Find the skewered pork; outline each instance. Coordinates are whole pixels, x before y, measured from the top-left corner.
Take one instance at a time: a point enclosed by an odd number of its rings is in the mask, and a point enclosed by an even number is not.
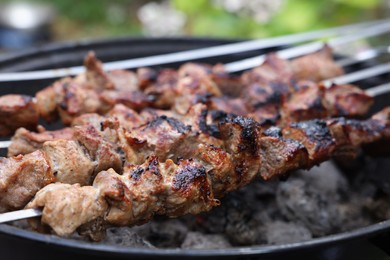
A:
[[[242,99],[238,98],[214,97],[205,96],[200,100],[194,101],[191,106],[200,103],[206,104],[208,109],[213,110],[218,110],[237,115],[248,116],[255,119],[261,123],[267,125],[285,125],[289,123],[316,118],[324,118],[334,116],[345,116],[352,117],[365,115],[373,103],[373,98],[366,94],[363,90],[351,85],[333,85],[329,88],[310,82],[302,82],[300,89],[283,98],[271,98],[276,95],[280,96],[280,94],[274,93],[275,89],[271,89],[259,91],[262,86],[256,86],[255,93],[251,92],[247,92],[247,97]],[[60,138],[69,139],[71,135],[69,130],[49,131],[41,130],[39,134],[20,128],[12,138],[12,142],[8,151],[8,156],[14,156],[20,154],[24,154],[39,149],[44,142]],[[127,125],[126,129],[130,129],[153,120],[159,115],[167,115],[170,117],[181,117],[180,114],[167,110],[146,109],[140,114],[131,109],[119,104],[109,111],[107,115],[118,117],[120,122]],[[245,104],[245,100],[254,103],[255,111],[250,114]],[[82,121],[91,116],[82,117],[74,119],[73,125],[82,124]]]
[[[222,145],[218,147],[205,142],[195,145],[190,156],[174,160],[167,158],[161,159],[151,154],[142,164],[134,164],[128,159],[118,173],[115,169],[104,170],[97,174],[91,187],[61,183],[50,184],[39,191],[27,207],[43,207],[42,222],[52,227],[57,234],[64,236],[71,234],[80,226],[98,221],[110,225],[131,225],[143,223],[158,214],[174,217],[206,211],[219,204],[219,199],[226,193],[246,185],[259,176],[266,180],[275,176],[279,176],[293,170],[301,168],[307,169],[336,155],[347,147],[354,147],[390,136],[389,112],[390,108],[386,108],[380,113],[365,121],[341,118],[322,120],[317,119],[292,124],[282,129],[274,127],[264,131],[254,120],[241,117],[228,118],[219,124]],[[89,210],[84,205],[89,205]]]
[[[214,67],[189,63],[182,66],[178,71],[166,69],[159,72],[146,68],[140,69],[136,74],[130,71],[120,70],[104,72],[100,63],[92,53],[87,54],[84,64],[87,71],[74,78],[64,78],[55,82],[50,86],[38,92],[35,99],[17,95],[10,97],[3,97],[5,104],[19,98],[18,106],[11,107],[3,106],[0,101],[0,114],[5,114],[8,118],[12,118],[12,122],[0,120],[0,135],[7,135],[20,127],[32,128],[37,125],[39,116],[50,122],[60,116],[64,124],[70,124],[75,117],[85,113],[106,113],[116,104],[120,103],[138,111],[151,106],[164,109],[174,107],[177,112],[185,114],[193,102],[201,102],[201,98],[192,96],[207,95],[211,97],[219,97],[223,95],[239,95],[246,92],[246,86],[253,83],[269,85],[277,88],[277,95],[285,94],[287,89],[292,89],[293,82],[301,79],[302,71],[312,70],[313,64],[323,64],[320,72],[316,74],[310,74],[315,80],[319,80],[340,75],[343,71],[334,62],[329,48],[325,48],[321,52],[296,59],[290,63],[270,54],[264,65],[244,74],[242,78],[231,76],[224,72],[220,64]],[[214,102],[215,107],[220,109],[222,104],[225,108],[230,106],[230,99],[220,99],[216,98]],[[247,108],[245,104],[237,100],[232,104],[238,104],[234,107],[241,106],[242,113],[251,112],[252,107]],[[26,121],[25,114],[29,115]]]

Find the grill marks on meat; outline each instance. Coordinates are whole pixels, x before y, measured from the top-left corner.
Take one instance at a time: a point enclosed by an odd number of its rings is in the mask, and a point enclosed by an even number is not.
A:
[[[283,136],[296,140],[301,143],[307,148],[309,154],[309,158],[315,165],[317,162],[322,162],[330,157],[336,147],[336,144],[333,136],[325,121],[315,119],[315,120],[296,123],[292,123],[288,128],[283,129]]]
[[[55,192],[49,195],[45,191],[59,189],[70,193],[93,194],[85,197],[87,205],[98,202],[104,206],[81,213],[81,219],[76,215],[60,220],[47,215],[42,218],[43,222],[53,227],[62,235],[68,235],[75,231],[76,226],[70,225],[66,222],[85,224],[96,219],[114,225],[131,225],[143,223],[157,214],[163,214],[172,217],[206,211],[219,204],[218,200],[225,193],[247,184],[258,176],[267,179],[285,174],[290,171],[300,168],[309,168],[328,159],[344,147],[360,145],[385,138],[390,138],[389,123],[389,108],[365,121],[339,119],[321,120],[314,120],[292,124],[282,129],[273,128],[266,132],[253,120],[240,117],[233,117],[225,121],[221,121],[218,126],[221,133],[222,147],[216,147],[206,142],[198,143],[191,157],[180,159],[176,163],[172,160],[151,155],[142,163],[134,164],[127,160],[123,168],[123,172],[119,174],[112,169],[98,173],[92,186],[76,187],[68,190],[69,185],[60,183],[44,187],[27,207],[46,207],[45,201],[51,196],[50,200],[59,200],[60,195],[56,196]],[[47,202],[48,209],[54,217],[56,210],[59,216],[64,213],[51,202]]]
[[[86,72],[74,78],[65,78],[57,81],[50,86],[36,93],[38,112],[45,120],[52,121],[60,117],[64,124],[70,124],[74,118],[85,113],[105,113],[111,109],[115,104],[121,103],[131,108],[139,110],[151,105],[154,100],[153,97],[147,95],[139,91],[138,84],[138,80],[134,72],[122,70],[115,70],[107,73],[103,71],[101,62],[97,60],[93,53],[89,53],[86,57],[84,63],[86,68]]]

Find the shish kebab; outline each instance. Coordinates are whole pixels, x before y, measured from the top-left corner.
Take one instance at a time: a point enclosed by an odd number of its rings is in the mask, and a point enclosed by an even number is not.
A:
[[[188,119],[191,123],[187,125],[173,118],[161,116],[141,128],[134,136],[119,126],[117,121],[108,119],[93,126],[92,124],[77,128],[76,140],[61,140],[45,143],[44,148],[28,155],[2,159],[1,167],[6,176],[5,186],[11,184],[2,196],[2,206],[7,210],[19,203],[27,203],[21,201],[23,195],[33,195],[40,187],[56,180],[73,183],[89,183],[99,170],[111,168],[123,173],[122,165],[135,167],[134,162],[141,164],[145,158],[158,158],[152,155],[159,149],[159,161],[166,159],[169,165],[179,167],[183,161],[198,161],[197,155],[206,155],[208,150],[195,152],[204,146],[213,151],[224,154],[223,158],[229,158],[232,162],[219,160],[218,166],[240,177],[239,182],[231,176],[224,176],[235,183],[230,189],[225,187],[226,191],[240,187],[250,181],[256,174],[252,173],[248,176],[244,173],[255,167],[264,180],[299,167],[307,168],[326,159],[336,151],[350,151],[353,146],[389,137],[389,108],[366,121],[338,119],[321,120],[292,124],[285,129],[298,129],[297,131],[272,129],[263,131],[254,120],[238,117],[232,117],[217,124],[219,131],[219,139],[203,132],[211,127],[204,127],[203,115],[197,121],[195,116],[204,114],[199,103]],[[192,182],[199,177],[196,170],[194,175],[185,175],[177,178]],[[146,169],[139,169],[135,172],[140,175],[153,169],[155,163],[149,163]],[[213,184],[213,193],[221,195],[216,187],[222,185],[218,181]],[[290,139],[290,132],[295,133],[301,131],[303,135],[294,136],[298,141]],[[52,228],[63,235],[70,231],[60,231],[57,226]],[[256,154],[248,158],[248,149]],[[207,174],[219,174],[216,168]],[[232,144],[223,139],[227,137],[233,140]],[[217,154],[210,154],[211,159],[216,158]],[[176,174],[184,171],[177,169]],[[187,153],[185,157],[183,152],[184,148]],[[296,161],[306,161],[301,164]],[[280,133],[284,133],[282,140]],[[209,209],[210,205],[202,209]],[[238,127],[238,132],[233,131]],[[165,151],[170,151],[169,156]],[[192,145],[193,150],[188,149]],[[85,174],[73,174],[77,172]],[[81,191],[80,196],[85,193]]]
[[[55,142],[45,142],[43,149],[21,157],[3,159],[1,164],[4,172],[9,173],[8,186],[12,180],[11,174],[18,172],[16,182],[10,191],[18,189],[28,192],[35,188],[31,185],[23,186],[21,180],[29,177],[31,184],[42,182],[43,186],[26,208],[42,208],[42,223],[47,224],[60,236],[70,235],[78,228],[95,240],[99,240],[106,225],[132,225],[147,222],[155,213],[174,217],[186,214],[194,214],[209,210],[219,204],[219,199],[226,193],[246,185],[256,177],[260,177],[266,180],[300,168],[307,169],[334,156],[350,156],[358,146],[390,137],[390,106],[369,119],[361,121],[355,119],[335,118],[324,120],[318,119],[293,123],[283,128],[273,127],[264,129],[253,120],[245,117],[233,116],[217,123],[218,138],[202,131],[200,119],[189,125],[175,119],[163,116],[138,129],[136,135],[121,128],[117,121],[110,119],[105,120],[101,126],[87,125],[76,129],[75,140],[59,140]],[[2,206],[13,204],[20,198],[20,193],[2,195]],[[201,117],[202,104],[197,104],[192,113]],[[93,185],[81,186],[93,180]],[[50,184],[54,179],[60,182]],[[196,116],[190,115],[192,122]]]
[[[328,116],[364,116],[374,100],[363,91],[352,85],[333,85],[327,89],[323,85],[308,81],[301,81],[293,84],[293,73],[289,68],[288,63],[274,55],[270,55],[264,64],[243,74],[241,80],[246,87],[241,91],[236,79],[228,78],[227,80],[222,78],[216,79],[209,66],[189,63],[179,68],[178,72],[171,70],[161,73],[155,81],[163,87],[150,86],[150,91],[154,93],[165,93],[158,103],[165,107],[173,106],[174,111],[185,113],[189,107],[199,102],[207,104],[209,110],[221,110],[243,116],[249,116],[260,122],[280,125],[289,121],[296,121]],[[71,132],[66,129],[57,131],[45,131],[40,126],[38,135],[23,128],[18,130],[10,143],[1,142],[2,147],[10,146],[8,150],[9,156],[30,152],[39,148],[44,141],[60,137],[67,138],[71,136]],[[299,78],[324,78],[340,74],[342,70],[332,61],[330,48],[324,48],[321,52],[306,56],[296,60],[296,66],[301,68]],[[99,62],[93,56],[88,55],[85,63],[91,63],[95,74],[105,75]],[[144,72],[148,70],[147,76],[156,74],[149,69],[143,68]],[[315,73],[319,68],[320,64],[325,64],[320,73]],[[230,97],[214,95],[227,92]],[[77,97],[78,103],[83,103],[84,99]],[[210,84],[199,84],[200,79]],[[220,83],[221,79],[223,84],[211,84],[215,81]],[[178,79],[176,74],[185,75]],[[123,72],[118,75],[126,74],[130,72]],[[75,106],[76,102],[68,102]],[[190,91],[185,89],[189,86]],[[283,73],[283,77],[278,76]],[[226,88],[221,90],[221,86]],[[200,85],[195,88],[196,84]]]
[[[351,93],[359,98],[355,99],[355,103],[361,101],[364,101],[359,103],[362,104],[358,107],[367,107],[365,103],[369,104],[371,100],[369,97],[367,100],[367,96],[364,96],[364,94],[358,92],[356,93]],[[307,104],[306,110],[309,111],[312,107],[310,106],[310,102],[312,102],[312,106],[314,104],[317,111],[317,112],[321,110],[321,107],[318,107],[317,100],[317,99],[312,100],[312,99],[305,103],[306,106]],[[21,200],[25,203],[27,201],[35,194],[33,193],[27,193],[29,192],[22,194],[24,195],[19,197],[19,204]],[[262,77],[255,74],[256,73],[251,73],[249,72],[247,77],[256,77],[256,80],[262,80]],[[318,114],[322,116],[325,115],[332,115],[326,109],[324,106],[322,109],[324,111]],[[97,67],[101,64],[95,62],[94,67],[99,69],[97,70],[101,72],[101,67]],[[353,114],[352,110],[342,110],[344,114],[345,113],[351,113]],[[322,52],[318,54],[324,55],[322,54],[326,53],[325,57],[329,57],[329,52]],[[196,70],[198,73],[202,72],[201,69],[205,69],[201,67]],[[343,107],[342,104],[343,103],[339,103],[338,102],[337,107]],[[297,111],[301,112],[303,111],[301,107],[298,107]],[[330,108],[335,107],[336,107],[335,104],[331,104]],[[74,134],[72,133],[65,133],[69,136],[71,136]],[[20,205],[15,207],[12,209],[23,207],[23,204],[21,207]],[[36,187],[34,192],[41,187],[39,184],[37,189]],[[8,187],[4,186],[3,191],[8,189]],[[268,77],[270,75],[270,71],[268,68],[268,75],[267,73]],[[280,61],[279,63],[275,62],[275,58],[273,63],[276,64],[280,64]],[[350,109],[351,105],[350,105],[349,105],[345,107]],[[40,147],[35,147],[35,149],[39,148]],[[267,62],[266,64],[263,66],[267,66]],[[278,69],[281,66],[277,66]],[[319,115],[315,115],[314,117],[318,116]],[[343,94],[343,92],[340,93]],[[64,136],[61,137],[64,138]],[[34,185],[31,186],[34,187]]]
[[[169,81],[160,90],[152,86],[152,92],[170,93],[159,100],[160,106],[171,107],[171,111],[153,110],[161,114],[167,113],[171,116],[180,118],[192,106],[197,103],[205,103],[209,110],[219,110],[237,115],[248,116],[255,119],[265,125],[286,124],[290,121],[300,121],[319,117],[323,118],[329,116],[364,116],[373,102],[373,98],[355,86],[349,85],[334,85],[328,88],[310,81],[300,81],[292,85],[294,72],[290,71],[287,63],[271,54],[264,64],[250,71],[244,73],[241,79],[245,87],[242,91],[235,81],[222,91],[220,87],[224,84],[212,84],[215,79],[209,66],[189,63],[182,66],[178,71],[168,70],[169,73],[161,73],[155,81],[160,82]],[[40,148],[44,142],[58,138],[69,139],[72,135],[72,131],[67,128],[55,131],[47,131],[40,127],[38,133],[31,132],[24,128],[18,129],[13,137],[8,150],[8,156],[28,153]],[[320,78],[331,75],[338,75],[341,70],[331,59],[331,51],[326,47],[320,52],[296,60],[297,64],[308,64],[299,67],[308,68],[310,63],[314,69],[321,64],[326,64],[321,73],[314,74],[316,70],[304,72],[300,70],[300,78],[312,76]],[[94,63],[93,68],[101,74],[103,73],[100,62],[88,54],[86,63]],[[219,95],[236,91],[234,98]],[[139,124],[144,124],[148,120],[137,120]],[[317,66],[313,66],[313,60],[317,61]],[[78,103],[84,103],[82,98]],[[152,109],[146,109],[147,114]],[[75,105],[75,101],[70,103]],[[110,112],[110,116],[115,116]],[[283,75],[282,79],[279,74]]]
[[[146,107],[152,107],[166,109],[171,108],[175,103],[175,97],[184,95],[181,88],[188,87],[191,91],[197,83],[212,97],[216,100],[215,105],[238,102],[235,98],[246,92],[243,88],[251,88],[247,85],[255,83],[269,86],[268,89],[281,84],[286,86],[278,92],[287,92],[291,87],[293,81],[298,81],[302,79],[317,81],[341,75],[343,71],[333,60],[331,50],[325,47],[322,51],[295,59],[290,62],[278,58],[274,55],[269,55],[265,65],[243,74],[243,77],[227,74],[220,64],[214,67],[208,66],[203,67],[189,63],[181,67],[178,71],[170,69],[164,69],[159,73],[155,70],[148,68],[138,69],[137,73],[124,70],[117,70],[109,72],[103,71],[101,64],[91,52],[85,60],[86,73],[81,74],[74,78],[65,78],[57,81],[50,86],[38,92],[35,98],[22,95],[7,95],[0,97],[0,136],[8,135],[21,126],[32,129],[36,127],[40,116],[49,122],[60,116],[64,124],[70,124],[73,118],[85,113],[97,112],[106,113],[114,104],[121,103],[138,111]],[[238,105],[241,110],[254,110],[250,107],[246,108],[244,103]],[[184,113],[188,108],[177,108]],[[231,97],[221,99],[222,95]],[[273,91],[265,89],[266,92]]]

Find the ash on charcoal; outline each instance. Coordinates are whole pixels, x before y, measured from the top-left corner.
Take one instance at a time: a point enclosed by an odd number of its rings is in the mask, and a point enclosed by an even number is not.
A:
[[[129,247],[155,248],[149,242],[143,239],[143,238],[130,228],[127,227],[119,228],[114,227],[112,228],[107,229],[107,234],[104,243],[128,247]]]
[[[215,234],[204,234],[200,232],[188,232],[186,237],[181,247],[186,249],[190,248],[195,249],[208,249],[227,248],[231,247],[230,243],[227,240],[223,235]]]
[[[253,211],[246,202],[242,198],[243,195],[239,192],[228,195],[222,202],[220,207],[216,208],[210,213],[203,214],[199,226],[200,228],[209,233],[223,233],[232,244],[237,245],[245,245],[256,244],[258,239],[257,234],[259,233],[257,230],[258,225],[252,217]]]
[[[311,232],[305,227],[299,224],[294,223],[290,223],[279,221],[268,223],[265,227],[265,238],[268,244],[284,244],[298,242],[308,240],[312,238]]]
[[[364,219],[363,209],[364,201],[351,198],[352,192],[350,189],[347,181],[338,170],[329,163],[325,163],[323,166],[313,169],[309,174],[304,172],[299,173],[288,181],[280,184],[277,193],[276,200],[281,212],[288,221],[300,223],[306,227],[312,232],[313,236],[317,237],[335,233],[367,223]]]
[[[133,231],[148,241],[153,245],[157,247],[168,248],[176,247],[180,247],[184,240],[188,231],[187,226],[183,224],[180,220],[176,219],[162,219],[153,221],[141,226],[133,228]]]
[[[388,219],[390,219],[390,195],[388,195],[375,201],[367,206],[370,211],[373,212],[374,218],[378,221],[382,221]]]

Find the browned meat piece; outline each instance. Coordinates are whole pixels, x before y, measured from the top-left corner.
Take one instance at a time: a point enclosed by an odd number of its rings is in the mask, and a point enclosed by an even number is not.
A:
[[[180,120],[183,116],[184,115],[180,115],[171,110],[166,110],[150,108],[146,108],[140,112],[140,115],[144,121],[144,125],[145,124],[152,121],[161,116],[165,116],[178,119]],[[141,126],[142,124],[138,125]]]
[[[11,140],[11,144],[8,148],[8,156],[15,156],[21,154],[27,154],[42,148],[43,143],[47,141],[51,141],[59,139],[63,139],[70,140],[73,136],[73,129],[69,128],[62,129],[53,131],[46,131],[44,130],[38,133],[30,131],[24,128],[19,128],[14,135]]]
[[[58,99],[62,99],[64,95],[63,90],[63,85],[67,85],[71,82],[71,78],[64,78],[53,83],[53,85],[49,86],[38,92],[36,94],[37,105],[39,110],[39,115],[43,118],[48,122],[53,121],[58,118],[57,101]]]
[[[241,81],[241,77],[239,75],[229,74],[225,71],[223,64],[218,64],[213,67],[212,72],[213,72],[210,76],[211,78],[217,85],[223,94],[224,95],[231,97],[239,97],[244,89]]]
[[[105,115],[107,116],[116,119],[120,122],[122,126],[129,130],[136,128],[146,123],[147,121],[145,118],[132,109],[128,107],[121,104],[117,104]]]
[[[308,154],[307,150],[300,142],[295,140],[289,139],[278,138],[273,136],[268,136],[262,138],[260,150],[261,152],[261,162],[260,175],[264,180],[268,180],[276,176],[289,172],[298,168],[308,168],[309,162]]]
[[[104,113],[110,109],[116,104],[122,104],[132,109],[139,111],[144,108],[152,106],[155,99],[155,97],[151,95],[146,95],[145,93],[137,91],[123,91],[111,90],[107,90],[100,93],[99,97],[102,102],[100,106],[104,107]],[[96,109],[95,111],[100,111]]]
[[[330,88],[326,90],[323,103],[326,108],[331,116],[364,116],[368,111],[374,101],[373,97],[367,95],[364,91],[357,87],[349,84],[345,85],[337,85],[333,84]]]
[[[33,198],[37,191],[46,185],[54,181],[54,177],[51,170],[50,165],[44,152],[40,151],[36,151],[31,154],[9,158],[0,158],[0,212],[8,211],[22,208]]]
[[[112,70],[114,71],[110,71],[107,75],[109,79],[113,84],[115,89],[121,91],[138,91],[139,89],[138,84],[138,80],[137,76],[134,72],[130,71],[122,70]]]
[[[115,87],[113,83],[110,79],[108,75],[103,71],[102,64],[96,57],[94,53],[95,52],[89,52],[85,58],[84,63],[85,68],[86,66],[86,71],[85,75],[87,87],[88,88],[96,89],[97,90],[114,89]]]
[[[267,85],[278,88],[280,93],[284,93],[288,92],[291,87],[292,81],[294,76],[289,64],[288,61],[280,59],[275,54],[267,55],[265,62],[261,65],[242,74],[242,82],[244,87],[255,83],[262,85]]]
[[[313,165],[328,159],[333,153],[336,148],[336,143],[331,131],[327,126],[326,122],[322,120],[314,119],[316,120],[293,123],[290,126],[283,129],[283,136],[287,138],[295,140],[303,144],[303,146],[307,149],[309,154],[309,158]]]
[[[13,133],[13,131],[22,126],[24,126],[27,128],[33,128],[37,125],[39,117],[39,113],[34,99],[28,96],[22,95],[15,95],[11,94],[9,95],[5,95],[0,97],[0,136],[4,136]]]
[[[64,124],[70,124],[74,118],[86,113],[105,113],[112,108],[113,104],[121,102],[132,107],[143,106],[146,101],[148,106],[150,102],[147,97],[143,98],[144,102],[137,99],[142,99],[142,95],[138,94],[138,82],[135,73],[123,70],[116,70],[106,74],[102,69],[102,63],[96,59],[93,53],[89,53],[85,59],[86,73],[73,78],[66,78],[56,81],[53,85],[46,88],[37,93],[37,102],[40,115],[49,122],[57,118],[59,112],[59,114]]]
[[[94,113],[87,113],[89,114],[84,114],[77,117],[73,120],[71,125],[72,127],[77,126],[81,126],[89,124],[94,126],[95,128],[99,128],[102,121],[103,121],[107,118],[105,116]]]
[[[246,105],[242,99],[238,98],[229,98],[225,96],[221,97],[213,97],[210,99],[210,103],[208,106],[209,109],[216,110],[220,110],[229,113],[237,115],[242,116],[248,115],[248,111]]]
[[[23,207],[22,202],[25,203],[34,196],[35,192],[44,186],[52,182],[58,181],[66,183],[78,183],[84,185],[90,184],[96,174],[100,171],[112,168],[120,172],[123,166],[124,156],[121,150],[121,139],[126,143],[124,137],[119,138],[118,122],[105,119],[96,127],[91,124],[73,127],[74,135],[73,140],[66,140],[62,139],[44,142],[42,149],[27,155],[0,159],[0,184],[5,186],[1,187],[0,194],[6,192],[1,196],[0,203],[0,210],[13,209]],[[15,199],[14,205],[8,199]],[[26,186],[22,186],[24,182]]]
[[[76,142],[72,140],[57,140],[53,141],[49,141],[44,143],[42,150],[47,156],[51,171],[56,178],[56,180],[60,182],[71,183],[79,183],[83,185],[87,185],[92,177],[95,166],[93,162],[89,157],[85,150]]]
[[[306,88],[299,89],[284,102],[281,109],[281,116],[283,123],[296,122],[316,118],[324,118],[330,115],[324,106],[323,102],[326,91],[325,87],[321,85],[313,85],[313,86]]]
[[[270,85],[263,85],[256,83],[247,86],[244,90],[241,97],[245,103],[249,111],[252,111],[263,106],[265,106],[271,103],[279,105],[281,101],[281,98],[283,94],[283,91],[274,88]]]
[[[270,126],[277,125],[279,121],[280,117],[280,109],[278,105],[274,103],[270,103],[261,106],[257,108],[252,112],[248,114],[248,117],[252,118],[264,126]]]
[[[212,73],[212,67],[208,64],[204,64],[188,62],[180,66],[178,70],[178,74],[180,78],[188,77],[189,76],[193,78],[199,78],[197,79],[209,77],[208,76]]]
[[[82,114],[87,113],[91,113],[99,111],[101,108],[101,103],[97,94],[95,90],[91,89],[84,88],[80,85],[74,81],[71,81],[64,89],[64,99],[59,103],[58,110],[63,123],[67,125],[71,123],[74,118]]]
[[[144,88],[144,93],[154,96],[155,100],[154,105],[159,108],[166,109],[172,107],[175,101],[176,93],[175,89],[177,84],[178,78],[178,71],[171,69],[164,69],[159,72],[156,81]]]
[[[342,75],[344,73],[342,68],[334,62],[331,49],[326,45],[323,49],[315,53],[303,56],[299,58],[293,59],[291,62],[291,66],[294,76],[295,80],[310,80],[316,82],[338,76]]]
[[[193,149],[192,147],[197,145],[196,140],[196,136],[191,131],[191,127],[184,124],[179,120],[165,116],[159,116],[144,126],[127,133],[126,137],[129,145],[128,149],[126,150],[127,158],[132,158],[131,161],[137,164],[142,162],[154,153],[160,160],[171,159],[175,161],[179,158],[185,158]]]
[[[102,216],[107,210],[108,205],[104,198],[100,196],[99,191],[91,187],[85,187],[81,190],[79,184],[69,185],[71,184],[51,184],[36,194],[33,206],[36,207],[44,206],[45,216],[42,221],[56,227],[54,230],[59,235],[65,236],[71,233],[71,231],[77,228],[81,225]],[[70,223],[65,228],[55,224],[66,219],[71,219],[74,215],[78,216],[77,220]],[[60,210],[62,214],[57,214]]]
[[[112,168],[119,172],[121,171],[123,163],[125,159],[122,153],[121,143],[118,134],[119,125],[117,121],[106,120],[101,122],[101,126],[97,128],[91,125],[87,125],[80,127],[76,127],[74,130],[74,136],[80,146],[80,152],[83,152],[77,157],[83,158],[85,154],[85,166],[82,174],[76,174],[75,178],[79,175],[84,175],[83,179],[90,184],[93,179],[94,175],[102,170]],[[88,172],[89,160],[93,162],[91,171]],[[81,180],[76,182],[83,184]],[[65,178],[69,178],[66,175]],[[66,183],[70,183],[68,180]],[[69,145],[67,141],[67,146]]]
[[[43,210],[42,222],[49,225],[61,235],[68,235],[74,232],[78,226],[102,220],[111,225],[133,225],[146,222],[156,214],[174,217],[186,214],[195,214],[206,211],[219,204],[219,199],[225,193],[247,184],[258,176],[268,179],[299,168],[308,168],[327,159],[345,145],[351,144],[354,137],[363,133],[368,136],[355,141],[354,146],[382,138],[390,138],[389,119],[382,121],[385,115],[381,114],[365,121],[334,119],[329,121],[315,120],[293,124],[286,129],[271,128],[263,132],[258,124],[253,120],[241,117],[229,118],[220,124],[221,136],[224,142],[223,148],[201,143],[192,158],[179,160],[175,163],[169,159],[162,163],[156,156],[151,156],[143,163],[138,165],[126,164],[122,174],[118,174],[112,169],[100,172],[96,177],[92,186],[72,187],[59,183],[48,186],[42,189],[34,200],[27,205],[28,208],[40,206]],[[78,204],[80,200],[87,205],[105,205],[101,207],[94,206],[90,213],[78,210],[74,215],[68,214],[67,204]],[[62,197],[73,198],[57,207],[50,200],[50,196],[57,196],[54,190],[58,190]],[[343,125],[346,141],[334,127],[335,121],[339,125]],[[85,194],[81,199],[76,194]],[[389,108],[382,112],[388,114]],[[99,202],[104,200],[108,205]],[[58,218],[66,214],[66,218]]]
[[[295,122],[317,118],[323,118],[333,116],[344,116],[353,117],[366,115],[366,114],[373,103],[373,98],[365,93],[364,91],[352,85],[333,85],[329,88],[325,88],[324,86],[311,83],[307,86],[301,85],[299,89],[288,97],[282,103],[282,107],[281,112],[283,124],[296,121]]]
[[[158,72],[155,70],[151,68],[139,68],[137,71],[137,77],[139,85],[139,89],[143,90],[145,89],[157,80],[158,76]]]

